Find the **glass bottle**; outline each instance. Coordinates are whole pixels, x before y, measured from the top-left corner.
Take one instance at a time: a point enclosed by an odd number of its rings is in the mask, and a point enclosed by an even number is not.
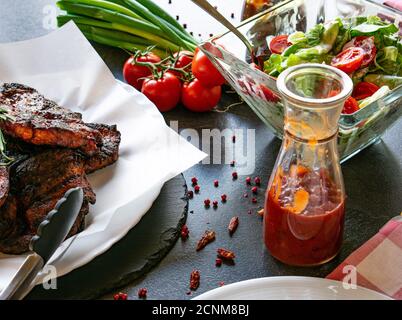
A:
[[[351,79],[343,72],[330,66],[319,64],[304,64],[287,69],[277,78],[277,86],[285,105],[285,122],[283,142],[267,188],[264,219],[264,241],[271,254],[280,261],[290,265],[307,266],[323,264],[336,256],[340,249],[343,235],[345,195],[343,180],[337,150],[338,121],[345,101],[351,94],[353,86]]]

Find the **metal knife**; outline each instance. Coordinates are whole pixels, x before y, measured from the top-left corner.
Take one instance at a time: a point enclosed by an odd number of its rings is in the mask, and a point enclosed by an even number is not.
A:
[[[32,283],[39,272],[48,261],[66,237],[74,223],[78,215],[82,205],[83,199],[83,190],[80,188],[74,188],[68,190],[63,197],[56,204],[53,210],[49,212],[45,220],[38,226],[37,234],[31,239],[30,246],[31,253],[25,260],[8,285],[4,288],[0,294],[0,300],[20,300],[31,290],[34,284]]]

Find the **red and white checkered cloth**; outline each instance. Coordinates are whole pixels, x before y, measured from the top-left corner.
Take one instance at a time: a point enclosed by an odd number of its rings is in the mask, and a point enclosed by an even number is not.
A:
[[[326,278],[342,281],[345,278],[344,267],[352,265],[356,268],[357,281],[357,285],[377,291],[389,296],[395,299],[402,300],[402,216],[394,218],[381,228],[379,232],[349,256],[331,273]]]

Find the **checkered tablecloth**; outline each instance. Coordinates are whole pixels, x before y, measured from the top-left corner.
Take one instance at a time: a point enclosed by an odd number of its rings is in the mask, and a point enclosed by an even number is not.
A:
[[[356,274],[357,285],[377,291],[389,296],[395,299],[402,300],[402,216],[398,216],[390,221],[374,236],[354,252],[331,273],[326,277],[335,280],[343,281],[346,275],[345,270],[351,271],[350,266],[354,266]]]

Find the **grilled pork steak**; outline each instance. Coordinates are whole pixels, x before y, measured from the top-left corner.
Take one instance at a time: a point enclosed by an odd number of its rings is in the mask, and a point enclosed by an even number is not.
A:
[[[54,102],[45,98],[34,89],[20,84],[4,84],[0,89],[0,106],[8,111],[8,114],[14,119],[1,121],[0,126],[3,132],[31,144],[59,146],[81,150],[85,153],[89,155],[93,154],[101,143],[101,136],[98,130],[92,129],[83,123],[81,115],[59,106]]]
[[[69,237],[83,230],[85,226],[84,218],[88,214],[90,204],[95,203],[96,197],[90,185],[86,175],[114,163],[118,158],[120,135],[115,126],[110,126],[101,124],[85,123],[81,120],[81,115],[67,110],[46,99],[35,90],[26,86],[15,84],[5,84],[0,89],[0,107],[6,108],[14,119],[0,122],[0,127],[5,134],[7,145],[7,155],[16,159],[10,168],[0,167],[0,252],[11,254],[18,254],[28,251],[29,241],[36,232],[39,225],[56,203],[65,193],[69,188],[80,187],[84,189],[84,200],[78,217],[70,231]]]

